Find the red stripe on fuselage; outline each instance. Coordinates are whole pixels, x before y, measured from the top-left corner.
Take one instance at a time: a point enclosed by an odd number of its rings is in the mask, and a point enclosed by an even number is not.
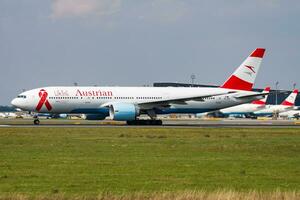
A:
[[[253,86],[253,84],[243,80],[239,78],[234,75],[233,75],[220,87],[222,88],[233,89],[240,90],[244,90],[251,91]]]

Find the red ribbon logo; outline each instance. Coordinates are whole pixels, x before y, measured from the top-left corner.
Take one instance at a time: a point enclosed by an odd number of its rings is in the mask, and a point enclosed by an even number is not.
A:
[[[43,105],[45,104],[46,107],[49,112],[52,108],[52,107],[47,99],[48,93],[43,89],[41,89],[39,93],[40,100],[39,101],[37,107],[36,105],[36,110],[39,111],[40,111]]]

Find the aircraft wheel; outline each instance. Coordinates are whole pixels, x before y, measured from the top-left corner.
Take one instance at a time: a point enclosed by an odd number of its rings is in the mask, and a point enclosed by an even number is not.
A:
[[[134,121],[126,121],[127,125],[134,125]]]
[[[162,120],[133,120],[131,121],[127,121],[127,125],[158,125],[158,126],[162,125]]]
[[[33,125],[39,125],[40,123],[39,119],[35,119],[33,123],[35,124]]]
[[[162,125],[162,120],[154,120],[156,121],[156,125]]]

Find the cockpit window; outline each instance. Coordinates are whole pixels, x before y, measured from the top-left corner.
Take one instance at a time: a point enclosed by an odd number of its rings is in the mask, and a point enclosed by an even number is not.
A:
[[[24,98],[25,100],[26,96],[27,95],[18,95],[17,98]]]

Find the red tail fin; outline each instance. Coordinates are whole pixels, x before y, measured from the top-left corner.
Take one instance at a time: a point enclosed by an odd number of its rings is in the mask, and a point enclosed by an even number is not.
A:
[[[293,106],[295,105],[295,101],[298,93],[298,90],[296,89],[285,99],[287,100],[284,100],[281,104],[281,105],[288,106]]]
[[[236,70],[230,77],[221,87],[224,88],[230,89],[245,90],[249,91],[252,90],[258,70],[259,70],[261,62],[265,52],[265,49],[261,48],[257,48],[257,49],[253,51],[250,55]]]
[[[268,97],[268,95],[266,95],[264,99],[258,100],[253,101],[252,104],[265,105]],[[270,89],[270,87],[266,87],[263,92],[263,93],[267,93],[270,92],[271,87]]]

